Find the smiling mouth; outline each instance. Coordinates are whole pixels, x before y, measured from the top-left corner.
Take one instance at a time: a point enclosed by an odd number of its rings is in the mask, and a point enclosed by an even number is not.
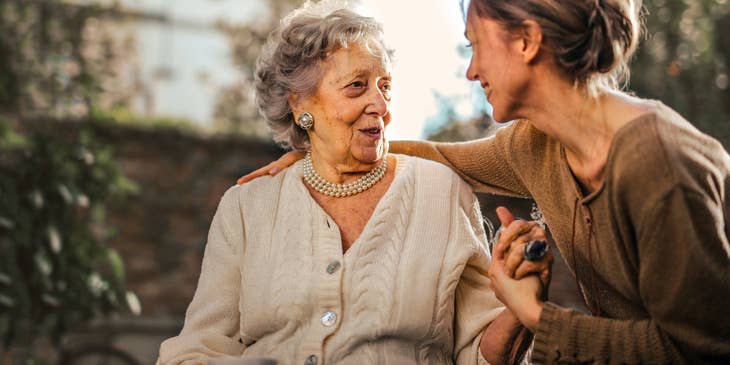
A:
[[[381,137],[382,133],[382,129],[379,127],[372,127],[374,128],[360,129],[359,131],[369,138],[379,139]]]
[[[488,82],[484,82],[480,84],[484,92],[486,97],[489,98],[490,94],[491,96],[492,90]]]

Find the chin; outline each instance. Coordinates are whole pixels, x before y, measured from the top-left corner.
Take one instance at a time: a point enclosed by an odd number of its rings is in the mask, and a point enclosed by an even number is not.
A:
[[[500,117],[495,114],[494,116],[493,114],[493,119],[496,123],[500,124],[504,124],[509,122],[513,120],[509,118],[504,118]]]
[[[502,110],[495,107],[494,108],[492,113],[492,117],[494,121],[500,124],[502,124],[510,122],[517,118],[514,118],[511,114],[513,113],[508,113],[502,112]]]
[[[352,154],[355,158],[363,163],[377,163],[385,157],[387,153],[386,143],[380,143],[376,146],[369,146],[360,148],[359,151],[356,151]]]

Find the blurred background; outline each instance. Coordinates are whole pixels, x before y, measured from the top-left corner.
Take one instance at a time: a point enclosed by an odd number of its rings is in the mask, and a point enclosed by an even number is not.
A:
[[[0,0],[0,364],[85,364],[99,354],[114,364],[149,364],[155,361],[160,341],[178,332],[197,282],[207,230],[220,196],[239,176],[276,158],[283,152],[272,143],[266,127],[253,104],[252,67],[264,40],[283,15],[301,4],[302,0]],[[469,59],[458,1],[422,0],[416,10],[412,2],[365,0],[359,3],[360,10],[383,21],[391,48],[395,48],[393,121],[388,132],[389,139],[466,140],[490,135],[496,129],[479,85],[469,84],[463,76]],[[730,147],[730,5],[727,0],[646,0],[646,36],[633,63],[629,89],[644,97],[659,99],[677,110],[699,128]],[[551,299],[569,307],[583,308],[573,280],[562,262],[556,263]],[[531,201],[481,195],[483,213],[495,222],[494,207],[505,204],[524,217],[540,217]]]

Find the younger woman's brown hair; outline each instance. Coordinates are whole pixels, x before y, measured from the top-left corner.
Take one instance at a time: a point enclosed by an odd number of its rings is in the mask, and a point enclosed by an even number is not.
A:
[[[542,28],[544,44],[553,55],[556,65],[577,84],[593,92],[603,89],[618,89],[628,78],[628,62],[636,49],[643,28],[641,18],[641,0],[472,0],[469,6],[478,16],[496,21],[504,25],[508,30],[517,31],[523,29],[525,20],[534,20]]]

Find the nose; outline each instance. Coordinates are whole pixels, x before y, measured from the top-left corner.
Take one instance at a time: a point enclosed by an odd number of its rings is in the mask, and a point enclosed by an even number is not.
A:
[[[468,67],[466,71],[466,78],[471,81],[476,81],[480,78],[476,71],[474,66],[475,62],[474,63],[474,58],[473,56],[470,58],[470,62]]]
[[[372,88],[369,102],[365,110],[366,113],[375,116],[383,118],[389,114],[389,108],[390,98],[383,91],[378,88]]]

